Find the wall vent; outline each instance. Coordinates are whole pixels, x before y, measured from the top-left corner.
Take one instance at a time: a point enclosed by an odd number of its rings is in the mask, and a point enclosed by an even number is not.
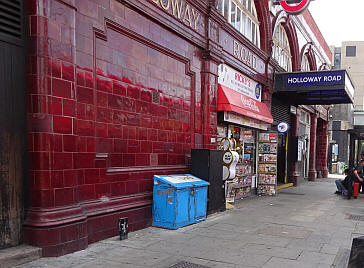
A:
[[[0,0],[0,34],[11,37],[21,39],[22,37],[23,12],[22,11],[22,1],[18,0]]]
[[[160,92],[156,91],[152,91],[152,102],[158,104],[160,104]]]

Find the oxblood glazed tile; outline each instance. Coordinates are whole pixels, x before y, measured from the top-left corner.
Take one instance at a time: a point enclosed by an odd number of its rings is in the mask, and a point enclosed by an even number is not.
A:
[[[74,156],[74,166],[76,169],[79,168],[94,168],[95,154],[96,153],[75,153]]]
[[[50,134],[46,133],[34,133],[33,136],[34,147],[34,151],[49,151],[50,149],[50,138],[51,140]]]
[[[140,153],[140,145],[139,141],[133,140],[128,140],[128,153]]]
[[[74,71],[75,73],[74,65],[66,62],[62,62],[62,79],[67,80],[73,82],[74,80]]]
[[[78,69],[77,70],[76,72],[77,76],[76,74],[77,80],[77,86],[85,86],[85,75],[83,71]]]
[[[63,150],[66,152],[76,152],[76,136],[72,135],[63,135]]]
[[[114,143],[113,151],[116,153],[126,153],[127,151],[127,139],[114,139],[113,145]]]
[[[30,192],[30,202],[32,207],[40,207],[44,208],[46,207],[50,207],[54,206],[54,197],[53,190],[36,190]]]
[[[77,186],[79,182],[78,181],[78,174],[77,170],[65,170],[64,173],[64,186],[67,187],[73,187]]]
[[[57,96],[66,98],[70,98],[72,97],[71,82],[65,80],[57,79],[52,79],[52,90],[54,95]]]
[[[138,193],[139,189],[139,185],[137,181],[127,181],[126,184],[126,194],[133,194]]]
[[[50,189],[51,186],[50,171],[36,171],[32,174],[34,174],[34,188],[38,189],[39,190],[43,190]]]
[[[77,117],[80,119],[86,119],[86,105],[82,103],[77,103]]]
[[[59,133],[68,134],[72,134],[73,130],[73,122],[72,118],[68,117],[54,116],[53,119],[53,128],[54,132]]]
[[[53,166],[54,170],[59,170],[72,169],[73,167],[73,154],[71,153],[54,153],[54,162]]]
[[[91,200],[96,198],[95,189],[95,185],[91,184],[87,185],[88,184],[79,186],[80,201]]]
[[[48,98],[48,111],[50,114],[57,115],[61,115],[63,114],[62,107],[62,100],[61,98],[49,97]]]
[[[85,119],[88,120],[95,120],[95,116],[96,110],[95,106],[91,104],[87,104],[85,110],[86,110],[86,114]]]
[[[119,196],[125,194],[126,191],[125,186],[125,182],[116,182],[111,184],[111,196]]]
[[[101,76],[97,76],[97,90],[103,91],[107,92],[112,93],[113,89],[113,87],[112,80],[103,78]]]
[[[76,151],[79,152],[87,152],[86,144],[87,138],[85,137],[77,136],[76,141],[76,146],[77,144]]]
[[[108,135],[107,134],[108,125],[105,123],[98,122],[97,124],[96,122],[96,136],[99,137],[105,137],[105,139]]]
[[[116,81],[113,81],[113,93],[116,95],[125,96],[126,94],[126,90],[125,86],[123,86],[120,82]]]
[[[99,182],[100,172],[99,174],[99,169],[85,169],[85,179],[84,183],[87,184],[94,184]]]
[[[96,193],[96,198],[98,198],[106,196],[110,196],[110,184],[108,183],[104,183],[100,184],[101,183],[97,184],[95,189]]]
[[[148,140],[148,133],[147,128],[137,128],[137,139],[142,141],[143,140]]]
[[[61,72],[62,64],[61,66],[61,61],[54,59],[49,59],[49,66],[51,71],[51,75],[56,78],[61,78],[62,70]]]
[[[127,96],[134,99],[139,99],[140,97],[140,88],[136,87],[128,86],[127,89]]]
[[[95,126],[93,121],[77,120],[77,129],[76,131],[77,135],[87,136],[91,136],[95,135]]]
[[[134,166],[136,165],[135,154],[124,154],[123,157],[123,166],[125,167]]]
[[[113,112],[112,110],[99,107],[97,107],[97,120],[98,122],[111,123],[112,121],[113,116]]]
[[[78,86],[77,89],[77,101],[80,102],[91,104],[94,104],[94,93],[92,88],[90,88]]]
[[[62,189],[55,189],[55,206],[65,206],[74,203],[74,193],[73,188],[64,188]]]
[[[97,138],[96,141],[96,151],[102,153],[107,153],[111,151],[113,142],[112,143],[112,139],[106,138]]]
[[[114,97],[113,96],[113,95],[98,91],[97,94],[97,105],[101,107],[107,107],[108,105],[108,96]]]
[[[88,137],[87,140],[87,152],[96,152],[96,138],[90,137]]]
[[[121,153],[112,153],[111,155],[110,153],[109,160],[109,165],[113,167],[119,167],[123,166],[123,154]]]
[[[108,137],[113,138],[121,138],[122,136],[122,129],[121,125],[108,125]]]
[[[140,154],[136,154],[136,165],[139,166],[148,166],[150,163],[150,155],[148,154],[142,153],[138,153]],[[141,150],[143,153],[143,145],[141,145]]]
[[[71,100],[64,99],[63,102],[63,115],[66,116],[70,116],[74,117],[75,115],[75,109],[76,105],[75,101]]]
[[[29,152],[30,168],[30,169],[35,170],[49,170],[50,166],[50,153],[48,152]]]

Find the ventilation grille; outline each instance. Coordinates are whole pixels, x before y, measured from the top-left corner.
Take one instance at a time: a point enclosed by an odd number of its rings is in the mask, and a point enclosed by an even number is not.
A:
[[[284,121],[291,125],[292,122],[291,121],[290,104],[279,100],[278,98],[274,97],[272,99],[272,106],[271,111],[273,118],[275,122],[276,123]]]
[[[360,221],[364,221],[364,216],[362,215],[357,215],[349,214],[348,216],[347,214],[347,219],[349,220]]]
[[[160,93],[156,91],[152,91],[152,102],[158,104],[160,103]]]
[[[22,38],[22,4],[20,0],[0,0],[0,34],[4,34],[7,36],[18,38]]]
[[[180,262],[174,265],[170,266],[170,268],[210,268],[207,266],[202,265],[189,262],[183,261]]]

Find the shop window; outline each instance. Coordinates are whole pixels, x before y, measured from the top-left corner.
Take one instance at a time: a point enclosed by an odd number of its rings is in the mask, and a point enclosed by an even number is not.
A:
[[[276,28],[273,37],[273,41],[274,43],[272,53],[273,58],[277,61],[279,65],[287,71],[292,71],[292,65],[291,54],[288,39],[284,28],[280,23]]]
[[[253,43],[260,48],[260,40],[259,23],[255,6],[253,0],[218,0],[217,5],[217,9],[233,26]]]
[[[302,59],[301,66],[301,71],[305,72],[306,71],[310,71],[309,61],[307,55],[308,54],[305,54]]]
[[[356,57],[356,46],[346,46],[346,57]]]

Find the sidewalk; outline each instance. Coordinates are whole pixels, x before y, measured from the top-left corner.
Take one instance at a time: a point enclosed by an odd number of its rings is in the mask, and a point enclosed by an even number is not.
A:
[[[117,237],[102,241],[91,245],[85,250],[57,258],[44,258],[18,267],[66,267],[81,268],[102,267],[106,268],[121,267],[129,268],[150,267],[218,267],[225,268],[236,267],[289,268],[314,268],[345,267],[349,256],[353,237],[364,235],[364,217],[354,217],[364,215],[364,196],[357,199],[347,200],[334,194],[336,188],[334,182],[336,175],[328,179],[320,179],[316,182],[306,182],[300,186],[281,190],[276,197],[257,197],[243,200],[237,204],[236,208],[210,217],[204,222],[173,231],[153,227],[129,234],[129,240],[119,241]],[[182,261],[192,263],[196,265],[173,266]],[[353,220],[348,218],[351,213]]]

